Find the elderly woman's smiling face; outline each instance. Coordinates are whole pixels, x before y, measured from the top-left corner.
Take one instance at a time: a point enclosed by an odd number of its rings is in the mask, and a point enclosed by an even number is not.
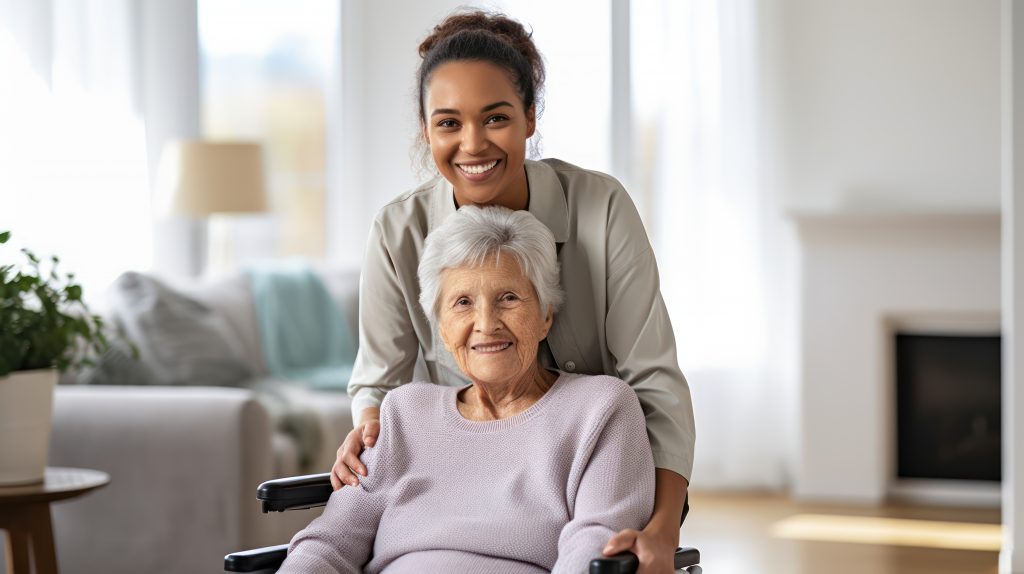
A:
[[[438,311],[439,330],[446,347],[453,355],[461,371],[476,383],[499,385],[516,382],[538,370],[537,353],[539,343],[546,337],[552,322],[552,312],[541,310],[534,285],[522,272],[518,260],[506,254],[499,257],[492,256],[481,266],[445,270],[441,284]]]

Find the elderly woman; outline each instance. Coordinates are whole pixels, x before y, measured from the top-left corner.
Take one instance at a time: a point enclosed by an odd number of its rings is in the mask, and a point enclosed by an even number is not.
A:
[[[654,464],[641,407],[633,390],[617,378],[555,372],[541,367],[537,347],[547,335],[562,297],[554,238],[546,226],[525,211],[466,206],[447,218],[427,239],[419,269],[422,308],[470,384],[460,388],[426,384],[405,385],[387,394],[381,408],[381,429],[376,445],[363,451],[362,461],[370,471],[359,487],[335,490],[322,516],[294,537],[281,572],[583,572],[616,531],[642,528],[650,519],[654,498]]]

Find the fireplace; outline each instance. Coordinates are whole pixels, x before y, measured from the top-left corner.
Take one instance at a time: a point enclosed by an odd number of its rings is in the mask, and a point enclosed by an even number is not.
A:
[[[896,479],[999,482],[1001,478],[1001,348],[999,335],[896,333],[895,338],[895,381]]]
[[[1000,230],[998,213],[973,215],[935,214],[842,214],[804,215],[797,217],[801,253],[800,272],[800,380],[797,400],[798,420],[794,470],[794,494],[801,499],[878,504],[891,497],[914,498],[930,504],[999,505],[999,482],[962,474],[957,478],[912,478],[899,473],[938,476],[907,462],[901,472],[898,456],[896,357],[897,335],[998,336],[1000,327]],[[991,431],[999,427],[997,419],[967,415],[967,423],[946,423],[958,440],[973,447],[991,443]],[[925,421],[925,440],[936,432],[928,401],[909,420]],[[904,452],[939,450],[939,462],[957,453],[928,445],[903,448]],[[960,399],[966,403],[977,389],[968,388]],[[948,382],[942,379],[928,386],[934,391]],[[939,393],[938,413],[949,393]],[[982,360],[989,365],[998,365],[998,360]],[[955,461],[954,469],[969,466]]]

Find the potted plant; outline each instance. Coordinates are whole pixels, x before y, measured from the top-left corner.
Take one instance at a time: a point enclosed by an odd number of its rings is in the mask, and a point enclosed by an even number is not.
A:
[[[0,487],[42,481],[47,460],[52,416],[53,391],[60,373],[70,368],[91,364],[90,356],[102,354],[108,347],[101,318],[91,314],[82,299],[82,287],[74,282],[74,275],[69,273],[61,277],[57,270],[59,259],[54,255],[46,266],[28,249],[22,249],[26,265],[0,265]],[[10,240],[11,232],[0,232],[0,248]]]

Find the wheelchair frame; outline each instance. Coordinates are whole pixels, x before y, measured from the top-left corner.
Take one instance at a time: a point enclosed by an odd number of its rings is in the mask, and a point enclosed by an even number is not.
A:
[[[305,509],[326,505],[333,491],[329,472],[271,480],[263,483],[258,487],[257,496],[263,513]],[[276,572],[286,557],[288,544],[273,546],[237,552],[225,556],[223,569],[227,572],[239,572],[253,574],[269,574]],[[591,560],[589,570],[590,574],[634,574],[639,564],[636,556],[628,551],[611,557],[599,557]],[[701,574],[700,553],[696,548],[685,547],[676,549],[674,557],[674,567],[690,574]]]

